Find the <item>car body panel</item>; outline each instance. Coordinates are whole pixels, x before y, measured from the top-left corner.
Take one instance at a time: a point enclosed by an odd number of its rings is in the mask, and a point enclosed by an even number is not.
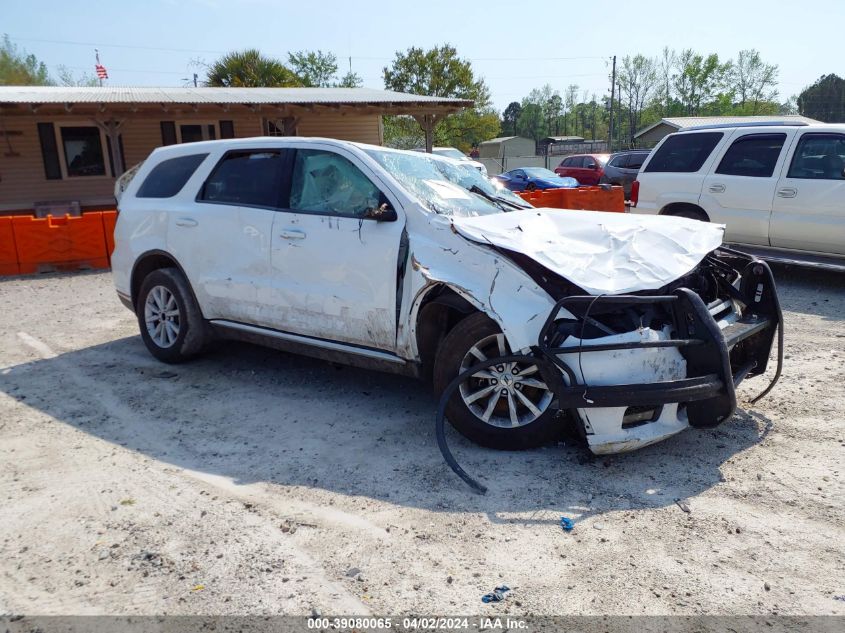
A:
[[[612,155],[605,166],[603,175],[600,179],[600,184],[610,184],[614,186],[622,186],[626,199],[630,197],[631,185],[636,178],[642,165],[650,152],[641,150],[631,150],[633,151],[620,152]],[[635,166],[629,164],[631,160],[634,160]]]

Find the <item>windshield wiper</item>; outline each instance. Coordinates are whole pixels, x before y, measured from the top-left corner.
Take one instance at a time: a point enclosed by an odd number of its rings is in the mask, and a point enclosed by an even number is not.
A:
[[[481,196],[495,204],[502,203],[506,204],[513,208],[520,209],[527,208],[505,198],[501,196],[493,196],[487,193],[477,185],[472,185],[469,189],[470,192]]]

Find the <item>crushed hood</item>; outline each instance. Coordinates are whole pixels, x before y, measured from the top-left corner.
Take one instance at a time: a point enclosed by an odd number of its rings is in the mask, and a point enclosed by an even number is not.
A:
[[[724,226],[675,217],[551,209],[528,209],[471,218],[453,218],[455,231],[467,239],[522,253],[591,294],[619,294],[660,288],[686,274],[696,267],[707,254],[722,244]]]

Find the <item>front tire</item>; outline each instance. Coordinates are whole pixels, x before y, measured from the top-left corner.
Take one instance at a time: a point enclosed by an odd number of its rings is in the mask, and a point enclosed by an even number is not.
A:
[[[556,410],[551,406],[555,396],[550,386],[545,383],[535,363],[508,363],[483,370],[461,384],[447,404],[446,415],[453,427],[470,440],[483,446],[503,450],[519,450],[537,447],[548,443],[560,435],[561,427],[556,418]],[[439,349],[433,372],[433,382],[437,394],[441,394],[454,378],[482,360],[510,354],[507,342],[496,323],[482,313],[476,313],[459,322],[444,339]]]
[[[150,353],[159,360],[168,363],[177,363],[185,361],[199,353],[205,345],[207,337],[206,326],[189,285],[183,274],[177,268],[163,268],[152,272],[143,279],[136,302],[136,313],[142,339]]]

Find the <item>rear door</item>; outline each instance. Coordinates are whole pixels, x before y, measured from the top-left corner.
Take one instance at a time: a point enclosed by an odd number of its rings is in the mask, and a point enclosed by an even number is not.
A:
[[[777,182],[771,219],[771,246],[812,251],[841,255],[845,254],[845,162],[845,133],[830,133],[806,132],[799,136],[790,160],[783,170],[784,174]]]
[[[261,311],[258,288],[267,284],[270,270],[271,229],[279,204],[281,176],[284,151],[277,149],[249,149],[226,152],[200,187],[196,198],[182,208],[171,211],[167,236],[168,248],[180,262],[193,288],[205,317],[209,319],[225,319],[248,323],[260,323]]]
[[[749,244],[769,245],[769,224],[775,187],[784,161],[787,148],[795,133],[794,128],[775,132],[757,133],[737,132],[717,160],[711,173],[705,178],[701,193],[700,204],[713,222],[726,224],[725,240]]]
[[[267,325],[279,330],[391,352],[395,351],[397,312],[397,286],[399,253],[404,227],[404,214],[397,200],[372,168],[353,153],[331,145],[310,144],[297,147],[288,168],[289,186],[281,212],[277,213],[273,223],[271,264],[273,276],[262,297]],[[398,220],[381,222],[363,218],[366,211],[387,202],[397,212]]]
[[[672,134],[665,138],[650,156],[638,178],[640,182],[639,199],[636,209],[638,213],[658,213],[671,203],[685,203],[698,205],[705,176],[713,164],[713,155],[726,141],[726,133],[721,131],[703,131],[701,132]]]

